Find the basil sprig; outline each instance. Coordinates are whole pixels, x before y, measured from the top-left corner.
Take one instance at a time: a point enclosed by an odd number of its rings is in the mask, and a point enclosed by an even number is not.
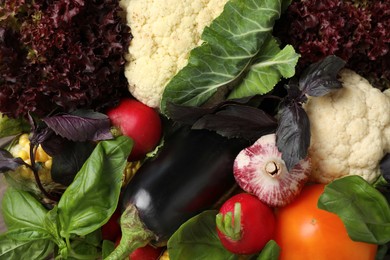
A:
[[[355,175],[351,175],[336,180],[327,185],[324,192],[320,197],[318,204],[319,208],[335,213],[341,218],[352,240],[353,240],[383,245],[390,242],[390,206],[383,194],[367,182],[362,177]]]
[[[58,255],[62,258],[89,259],[96,259],[101,253],[101,236],[99,228],[106,223],[117,207],[121,188],[122,175],[126,165],[127,158],[131,151],[133,143],[131,139],[122,135],[112,140],[101,141],[96,147],[77,175],[72,183],[63,194],[57,206],[50,210],[43,207],[38,200],[28,192],[11,188],[6,191],[2,204],[2,212],[9,231],[0,236],[0,259],[44,259],[51,254]],[[54,248],[58,248],[58,252],[54,252]]]

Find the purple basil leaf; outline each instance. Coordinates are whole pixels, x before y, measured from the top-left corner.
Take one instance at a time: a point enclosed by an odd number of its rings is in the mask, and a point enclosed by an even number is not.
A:
[[[383,176],[386,181],[390,183],[390,153],[387,153],[384,157],[380,162],[380,169]]]
[[[303,94],[306,94],[310,96],[322,96],[334,90],[342,87],[341,82],[337,78],[340,69],[344,67],[345,61],[338,57],[333,55],[331,55],[316,63],[310,65],[302,74],[299,81],[299,87]]]
[[[40,143],[43,149],[46,153],[52,157],[57,156],[55,155],[61,154],[64,149],[68,144],[69,143],[74,142],[55,134],[53,134],[43,142],[41,143]]]
[[[47,125],[34,114],[29,112],[28,115],[28,119],[31,126],[32,136],[31,134],[30,141],[32,145],[37,145],[42,143],[47,139],[53,134],[53,131],[47,127]]]
[[[176,122],[179,122],[184,124],[191,125],[195,123],[199,118],[207,114],[211,113],[216,109],[214,108],[198,107],[192,106],[188,106],[171,103],[167,103],[167,109],[170,119]]]
[[[276,131],[276,137],[277,135],[276,143],[279,150],[282,154],[282,158],[285,162],[288,170],[290,170],[301,160],[307,157],[307,151],[310,144],[310,124],[309,119],[306,113],[302,107],[299,104],[293,103],[289,105],[282,108],[279,121],[279,125]]]
[[[14,158],[10,152],[6,150],[2,149],[0,149],[0,173],[3,173],[7,171],[12,171],[14,170],[20,166],[25,164],[23,160],[20,158]]]
[[[247,97],[239,99],[226,100],[215,105],[210,107],[204,107],[188,106],[171,103],[167,103],[167,113],[171,120],[188,125],[193,125],[197,120],[206,115],[215,113],[222,108],[229,105],[238,105],[259,106],[265,96],[254,96],[252,97]]]
[[[57,115],[45,118],[43,120],[47,125],[51,129],[57,134],[67,139],[74,141],[82,142],[90,140],[95,141],[108,139],[112,139],[113,137],[110,131],[111,126],[109,118],[105,115],[97,112],[86,111],[78,112],[74,114],[65,114]]]
[[[43,143],[53,135],[53,131],[49,128],[45,127],[46,128],[41,128],[33,129],[32,135],[30,138],[31,145],[32,144],[37,145]]]
[[[89,157],[96,145],[91,142],[67,142],[65,146],[62,147],[62,152],[57,154],[53,158],[53,162],[51,170],[51,176],[54,181],[61,184],[68,186],[73,180],[75,176]]]
[[[234,104],[224,106],[221,110],[213,114],[208,114],[202,117],[193,124],[192,129],[206,129],[214,131],[223,136],[231,138],[232,137],[237,137],[249,140],[256,140],[261,136],[268,133],[274,132],[277,126],[277,122],[275,118],[271,116],[262,110],[257,108],[243,105]]]

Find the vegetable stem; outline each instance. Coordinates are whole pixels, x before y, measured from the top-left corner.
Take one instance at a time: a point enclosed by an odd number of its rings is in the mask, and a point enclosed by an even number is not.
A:
[[[119,244],[111,254],[107,256],[104,260],[118,260],[127,258],[136,248],[142,247],[148,244],[155,237],[154,233],[147,229],[141,220],[138,213],[137,208],[133,205],[129,205],[122,214],[120,222],[121,222],[122,236]]]
[[[235,241],[241,240],[241,204],[237,202],[234,206],[234,212],[229,212],[224,215],[220,213],[216,215],[216,223],[217,227],[221,233],[222,233],[226,236]]]
[[[37,168],[35,162],[35,153],[37,146],[32,143],[30,145],[30,151],[31,165],[27,164],[27,165],[33,172],[34,177],[39,189],[47,198],[56,202],[58,202],[58,198],[55,197],[48,193],[43,186],[40,180]]]

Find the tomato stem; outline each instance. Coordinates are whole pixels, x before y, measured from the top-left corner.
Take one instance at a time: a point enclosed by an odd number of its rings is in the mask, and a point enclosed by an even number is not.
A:
[[[219,231],[232,240],[237,241],[241,239],[242,232],[241,231],[241,204],[237,201],[234,206],[234,212],[228,212],[225,214],[219,213],[216,217],[216,224]]]

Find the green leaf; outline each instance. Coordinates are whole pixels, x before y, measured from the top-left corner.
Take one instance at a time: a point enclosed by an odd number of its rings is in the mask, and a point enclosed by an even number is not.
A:
[[[122,183],[122,175],[133,144],[132,140],[125,136],[121,136],[113,140],[103,141],[99,143],[81,169],[77,174],[73,182],[66,190],[62,196],[58,204],[58,213],[61,230],[60,233],[62,237],[69,238],[71,234],[76,234],[82,236],[86,235],[94,231],[106,223],[115,210],[118,202]]]
[[[354,175],[350,175],[336,180],[327,185],[324,192],[320,197],[318,204],[319,208],[335,213],[341,218],[352,240],[378,244],[385,244],[390,241],[390,207],[384,196],[361,177]]]
[[[27,121],[21,118],[17,119],[10,118],[0,113],[0,138],[6,137],[19,134],[21,133],[30,131],[30,126]]]
[[[221,243],[217,234],[215,220],[217,211],[213,210],[205,211],[192,218],[182,225],[171,237],[168,242],[168,247],[169,255],[171,260],[188,259],[196,260],[197,259],[210,259],[211,255],[213,260],[229,260],[238,259],[238,256],[231,253],[225,249]]]
[[[35,240],[26,241],[24,240],[15,240],[8,237],[6,232],[5,234],[0,235],[0,259],[14,260],[25,259],[32,259],[36,260],[45,259],[53,252],[54,247],[54,243],[47,239]]]
[[[44,230],[43,224],[46,213],[47,214],[48,210],[44,208],[42,204],[29,193],[25,191],[18,190],[11,187],[9,187],[5,193],[3,198],[2,205],[2,213],[3,217],[8,229],[31,228],[38,230]]]
[[[291,45],[287,45],[281,50],[275,38],[271,37],[264,44],[260,53],[255,59],[254,63],[250,66],[249,71],[240,84],[232,90],[228,98],[231,99],[247,97],[261,94],[265,94],[272,90],[282,77],[289,78],[295,74],[295,67],[298,60],[299,56]]]
[[[104,240],[102,246],[102,259],[104,259],[114,251],[115,247],[115,243],[111,241],[107,240]]]
[[[170,103],[193,106],[199,106],[205,102],[216,93],[218,89],[231,83],[238,79],[245,70],[250,64],[252,60],[261,50],[263,44],[272,31],[275,20],[279,18],[281,14],[281,1],[269,0],[231,0],[226,3],[223,13],[213,21],[210,26],[205,28],[201,37],[204,42],[201,46],[195,48],[191,51],[188,64],[173,77],[166,87],[163,94],[161,106],[161,111],[166,112],[166,104]]]
[[[47,232],[51,235],[50,239],[56,244],[59,249],[59,252],[67,252],[67,247],[66,243],[62,238],[60,235],[59,225],[58,214],[58,207],[56,206],[48,212],[45,217],[44,222],[43,224]]]
[[[273,240],[270,240],[265,246],[257,258],[257,260],[277,260],[279,259],[280,249],[279,245]]]
[[[31,227],[23,227],[25,228],[11,229],[7,231],[7,236],[12,239],[20,241],[30,241],[35,240],[50,239],[50,234],[44,230]]]

